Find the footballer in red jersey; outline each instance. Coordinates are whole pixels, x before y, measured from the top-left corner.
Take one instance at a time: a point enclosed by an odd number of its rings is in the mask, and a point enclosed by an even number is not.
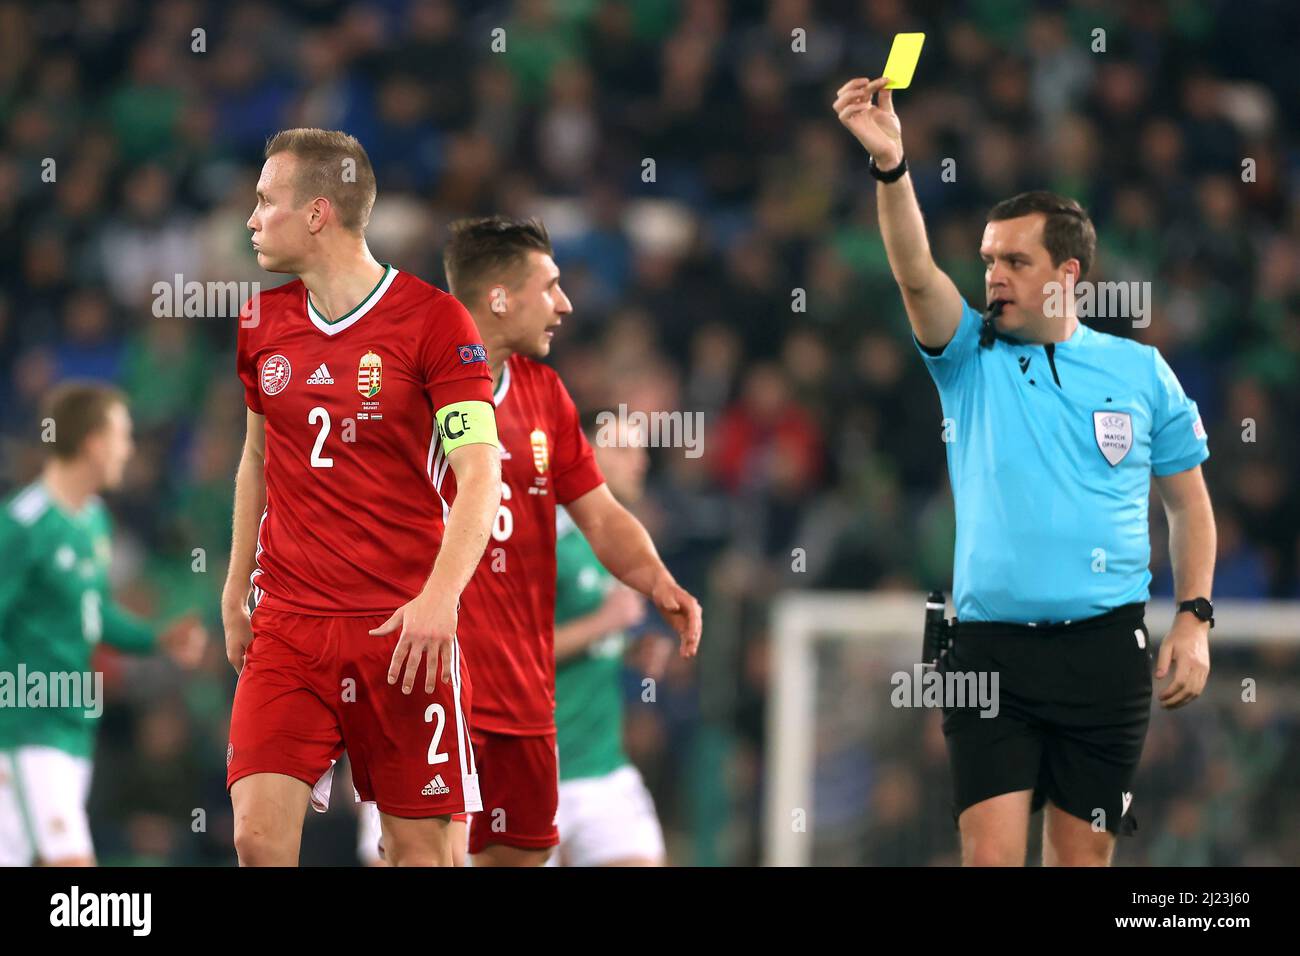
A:
[[[242,865],[295,865],[306,807],[327,805],[333,765],[347,749],[358,799],[376,802],[390,859],[401,864],[451,864],[450,816],[479,808],[476,766],[468,733],[472,685],[456,639],[458,598],[481,557],[499,501],[499,459],[486,354],[471,316],[453,297],[370,256],[363,233],[375,198],[375,179],[364,150],[351,135],[323,130],[288,130],[270,139],[250,225],[259,264],[268,271],[296,273],[299,279],[254,297],[241,316],[236,359],[248,409],[248,434],[237,478],[231,564],[222,599],[228,656],[240,675],[232,709],[227,780],[235,812],[235,844]],[[434,461],[458,478],[458,492],[446,480],[441,494],[431,477]]]
[[[700,604],[673,580],[641,523],[617,502],[605,484],[570,396],[554,370],[536,361],[547,356],[555,329],[572,308],[561,287],[548,235],[542,223],[495,217],[457,222],[443,256],[449,286],[474,317],[486,345],[493,380],[502,472],[502,496],[486,551],[462,598],[459,637],[476,682],[472,731],[484,809],[471,815],[468,848],[475,865],[542,865],[557,842],[558,772],[554,717],[554,636],[556,505],[564,505],[603,565],[626,584],[647,596],[679,633],[681,654],[692,657],[701,637]]]

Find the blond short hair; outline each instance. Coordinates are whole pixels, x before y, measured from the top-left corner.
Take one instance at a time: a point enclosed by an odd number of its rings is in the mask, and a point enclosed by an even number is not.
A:
[[[278,132],[268,140],[264,155],[267,159],[280,152],[287,152],[299,159],[299,167],[294,185],[294,203],[299,206],[318,196],[327,198],[337,213],[340,224],[351,232],[363,232],[368,223],[377,193],[376,179],[366,151],[355,137],[341,131],[312,128],[297,128]]]

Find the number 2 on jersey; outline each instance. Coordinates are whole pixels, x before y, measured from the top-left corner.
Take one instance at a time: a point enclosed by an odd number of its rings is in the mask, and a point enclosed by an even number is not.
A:
[[[318,434],[313,448],[310,462],[312,467],[328,468],[333,467],[334,462],[332,457],[321,457],[321,452],[330,429],[331,425],[329,414],[324,407],[317,406],[311,409],[308,418],[309,424],[321,423],[321,428]]]

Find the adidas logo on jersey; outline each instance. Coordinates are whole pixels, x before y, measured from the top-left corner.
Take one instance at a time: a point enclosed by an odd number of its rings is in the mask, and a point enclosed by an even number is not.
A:
[[[330,385],[334,384],[334,378],[331,376],[326,364],[322,363],[308,378],[306,384],[311,385]]]
[[[450,789],[446,786],[440,774],[434,777],[422,790],[422,795],[426,796],[441,795],[445,795],[450,793]]]

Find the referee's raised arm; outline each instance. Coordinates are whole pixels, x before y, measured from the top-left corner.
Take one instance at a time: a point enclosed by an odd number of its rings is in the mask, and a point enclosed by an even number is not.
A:
[[[834,108],[841,123],[848,128],[871,155],[873,175],[877,178],[878,215],[891,269],[899,286],[913,332],[920,343],[929,349],[942,349],[952,338],[962,317],[962,300],[952,280],[936,265],[930,251],[922,215],[905,164],[900,122],[892,106],[892,91],[883,88],[888,77],[874,79],[860,78],[851,80],[839,89]]]

